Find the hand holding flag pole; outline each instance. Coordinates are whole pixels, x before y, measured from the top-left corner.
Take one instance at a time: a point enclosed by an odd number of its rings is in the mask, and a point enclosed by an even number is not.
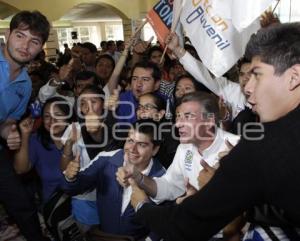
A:
[[[173,4],[173,17],[174,17],[173,20],[171,28],[171,33],[175,32],[175,30],[180,19],[181,12],[183,7],[183,1],[182,1],[179,7],[179,8],[178,12],[176,16],[174,16],[175,15],[174,7],[175,1]],[[160,64],[162,63],[168,47],[168,45],[166,45],[164,49],[163,53],[160,60]]]

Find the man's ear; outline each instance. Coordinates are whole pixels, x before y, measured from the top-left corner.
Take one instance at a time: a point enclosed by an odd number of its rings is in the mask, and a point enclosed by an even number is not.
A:
[[[289,90],[291,91],[295,89],[299,86],[300,86],[300,64],[296,64],[291,67],[291,74],[289,82]]]

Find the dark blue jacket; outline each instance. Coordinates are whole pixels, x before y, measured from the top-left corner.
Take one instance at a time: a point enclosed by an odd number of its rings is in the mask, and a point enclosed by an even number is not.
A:
[[[123,158],[124,154],[123,149],[111,152],[105,152],[96,160],[91,162],[89,166],[82,170],[78,173],[76,181],[72,182],[68,182],[63,178],[61,187],[68,193],[74,195],[96,187],[97,193],[97,202],[101,224],[101,230],[104,232],[121,235],[129,235],[139,239],[143,237],[149,233],[149,230],[134,221],[135,216],[135,212],[130,203],[122,215],[121,214],[123,188],[117,181],[115,175],[119,167],[123,166],[124,159]],[[157,160],[153,160],[153,165],[148,176],[155,177],[162,176],[165,172],[164,168]]]

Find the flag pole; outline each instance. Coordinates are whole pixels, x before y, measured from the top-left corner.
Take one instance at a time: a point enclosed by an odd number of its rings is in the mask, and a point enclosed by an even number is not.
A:
[[[281,0],[277,0],[277,4],[275,6],[272,11],[273,14],[276,9],[280,1]]]
[[[138,34],[145,25],[145,24],[149,22],[148,21],[147,19],[141,23],[135,30],[132,34],[128,41],[128,43],[132,42],[131,45],[133,44],[134,45],[137,40],[137,36]]]
[[[135,36],[140,30],[141,32],[141,29],[146,25],[144,24],[148,23],[148,20],[147,19],[140,24],[140,25],[135,31],[132,36]]]
[[[178,23],[179,22],[182,9],[182,5],[181,4],[179,11],[179,12],[174,20],[174,21],[171,28],[171,32],[172,34],[175,30]],[[167,44],[164,49],[163,53],[160,60],[160,64],[161,64],[164,58],[168,47],[167,48]],[[174,11],[173,12],[174,14]]]

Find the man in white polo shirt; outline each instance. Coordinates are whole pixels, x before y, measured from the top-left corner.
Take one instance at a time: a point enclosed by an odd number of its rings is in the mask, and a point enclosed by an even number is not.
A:
[[[218,128],[219,116],[218,104],[216,98],[208,94],[200,92],[195,92],[186,95],[182,98],[176,110],[176,125],[179,131],[180,140],[180,144],[177,149],[174,159],[167,171],[162,177],[153,179],[145,176],[136,170],[127,170],[123,167],[120,167],[117,173],[117,179],[121,185],[126,186],[130,177],[134,179],[140,188],[144,189],[149,196],[158,203],[167,200],[173,200],[185,194],[186,190],[186,183],[188,183],[197,190],[201,188],[198,184],[198,177],[199,173],[203,168],[199,162],[203,160],[211,166],[217,165],[218,159],[218,153],[226,150],[226,140],[235,145],[238,141],[239,137],[224,131]]]

